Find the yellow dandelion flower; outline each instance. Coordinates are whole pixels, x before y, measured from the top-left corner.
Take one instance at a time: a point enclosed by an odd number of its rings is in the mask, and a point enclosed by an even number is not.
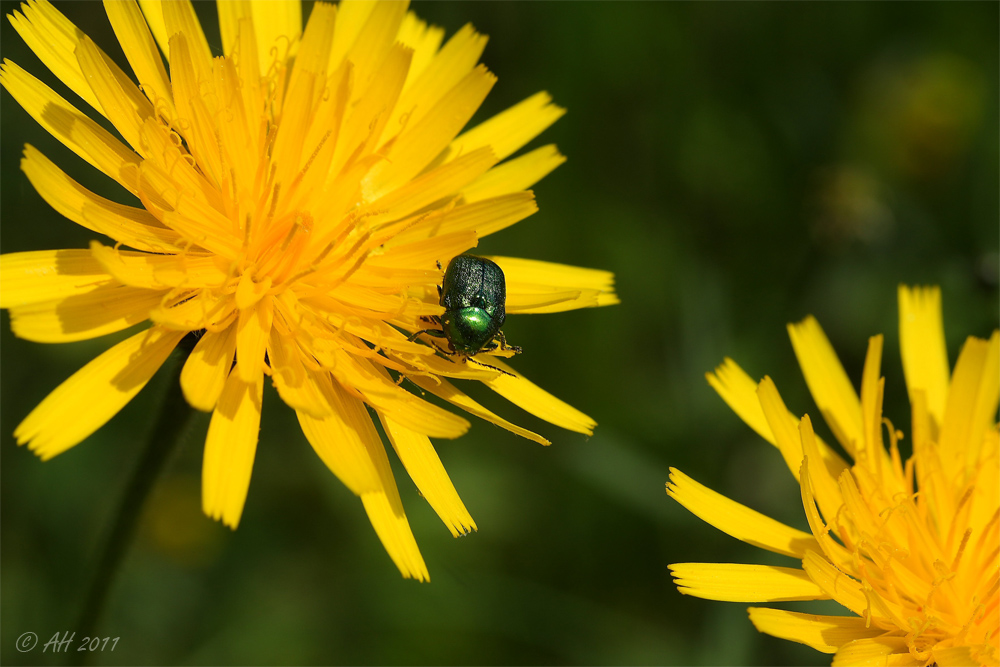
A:
[[[476,528],[428,438],[458,438],[470,422],[406,390],[403,379],[467,412],[545,445],[548,441],[495,415],[467,396],[449,378],[480,381],[512,402],[559,427],[590,434],[594,421],[552,396],[494,357],[484,366],[435,346],[427,333],[412,337],[439,316],[440,266],[537,210],[530,187],[565,160],[551,144],[508,159],[565,112],[541,92],[470,130],[461,132],[497,80],[478,60],[487,40],[468,24],[445,42],[443,30],[424,23],[401,2],[316,3],[303,30],[299,2],[219,2],[222,56],[214,56],[190,1],[107,1],[103,7],[138,84],[47,0],[30,0],[8,17],[19,34],[50,70],[119,132],[121,140],[13,62],[3,61],[0,83],[43,128],[137,199],[141,206],[121,205],[88,191],[33,147],[26,145],[21,167],[37,191],[59,214],[114,241],[77,249],[6,254],[0,258],[1,306],[10,310],[13,332],[30,341],[53,343],[87,339],[150,323],[93,360],[51,393],[16,429],[16,439],[46,460],[84,440],[135,397],[185,335],[201,333],[179,379],[189,404],[212,415],[204,450],[203,509],[234,529],[244,508],[257,442],[265,375],[296,414],[306,437],[326,465],[363,503],[378,536],[405,577],[429,578],[406,519],[383,444],[369,411],[373,411],[414,483],[456,537]],[[507,275],[507,313],[544,313],[616,303],[610,273],[523,259],[492,257]]]
[[[810,533],[796,530],[711,491],[673,468],[666,492],[698,517],[746,543],[800,560],[801,568],[738,564],[681,563],[670,566],[680,592],[714,600],[760,602],[833,599],[848,609],[854,616],[824,616],[751,606],[750,618],[759,631],[834,654],[833,665],[1000,665],[1000,441],[996,419],[1000,389],[1000,333],[995,330],[989,340],[968,337],[949,378],[939,288],[899,288],[901,356],[912,410],[912,456],[904,462],[898,446],[902,435],[882,414],[884,379],[880,376],[883,336],[870,337],[859,397],[817,321],[811,317],[788,327],[795,352],[814,400],[838,442],[854,462],[850,464],[814,433],[809,415],[798,419],[786,408],[773,382],[766,376],[758,385],[730,358],[707,376],[709,383],[747,424],[778,449],[798,482]]]

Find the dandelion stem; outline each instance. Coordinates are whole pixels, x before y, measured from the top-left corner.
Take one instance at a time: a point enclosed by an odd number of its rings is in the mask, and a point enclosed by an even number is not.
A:
[[[183,396],[179,380],[184,359],[175,360],[157,420],[148,437],[146,445],[124,491],[112,525],[103,544],[92,579],[87,590],[76,627],[79,639],[92,638],[101,618],[111,587],[131,541],[148,497],[171,454],[184,437],[194,412]],[[78,665],[86,663],[92,652],[84,650],[79,652],[72,651]],[[179,347],[185,347],[186,338]],[[186,348],[185,357],[190,350]]]

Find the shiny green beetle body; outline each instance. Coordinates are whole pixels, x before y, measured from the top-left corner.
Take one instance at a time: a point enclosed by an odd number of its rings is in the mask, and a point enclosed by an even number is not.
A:
[[[444,309],[443,316],[432,320],[441,325],[441,330],[429,329],[418,331],[410,337],[410,341],[424,333],[437,337],[443,337],[448,341],[449,350],[438,349],[449,355],[458,355],[468,358],[482,351],[492,351],[498,348],[516,353],[521,352],[520,348],[507,345],[501,330],[506,314],[506,285],[503,270],[494,262],[485,258],[464,254],[453,258],[446,269],[440,289],[440,304]]]
[[[466,355],[474,355],[494,341],[505,320],[506,287],[504,274],[498,265],[490,260],[470,255],[459,255],[452,260],[446,271],[441,288],[440,305],[446,309],[441,319],[443,333],[456,353]]]

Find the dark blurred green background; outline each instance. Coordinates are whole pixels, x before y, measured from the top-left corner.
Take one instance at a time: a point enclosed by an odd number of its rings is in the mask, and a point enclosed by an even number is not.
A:
[[[514,363],[527,375],[601,424],[591,439],[550,427],[484,391],[472,393],[497,412],[550,438],[545,449],[481,422],[459,441],[438,442],[440,455],[479,527],[479,533],[455,541],[397,465],[397,481],[433,583],[402,580],[377,540],[358,501],[327,471],[303,438],[292,414],[269,389],[249,498],[239,530],[234,533],[200,514],[199,476],[207,416],[199,419],[157,488],[113,591],[100,636],[120,636],[116,650],[95,656],[106,664],[829,664],[829,656],[755,633],[742,604],[709,602],[678,595],[666,564],[699,561],[795,564],[731,539],[689,515],[663,493],[669,465],[773,517],[804,528],[798,490],[778,454],[739,421],[705,383],[704,374],[729,354],[755,377],[771,374],[793,412],[815,414],[786,336],[784,324],[815,313],[857,383],[868,336],[885,332],[886,415],[907,432],[910,422],[898,352],[896,289],[898,282],[941,285],[950,360],[967,334],[987,336],[998,320],[998,3],[816,3],[800,4],[435,2],[415,5],[419,15],[454,32],[467,21],[492,38],[482,61],[500,77],[480,116],[481,120],[544,88],[570,112],[532,145],[555,142],[570,160],[535,188],[541,212],[481,244],[480,250],[614,270],[622,305],[555,315],[508,318],[506,337],[526,350]],[[67,656],[14,651],[15,639],[28,630],[46,639],[72,628],[97,549],[164,391],[163,372],[119,416],[80,446],[45,464],[12,441],[13,428],[46,394],[113,340],[47,346],[13,339],[6,311],[2,320],[2,592],[0,658],[5,664],[58,664]],[[86,246],[91,234],[56,215],[35,193],[17,166],[23,142],[33,143],[87,186],[107,194],[109,182],[51,139],[3,92],[2,97],[2,251]],[[61,9],[106,50],[124,63],[99,4],[76,2]],[[1,53],[46,81],[53,79],[4,20]],[[213,5],[198,5],[211,42],[219,48]],[[831,608],[777,604],[802,611]]]

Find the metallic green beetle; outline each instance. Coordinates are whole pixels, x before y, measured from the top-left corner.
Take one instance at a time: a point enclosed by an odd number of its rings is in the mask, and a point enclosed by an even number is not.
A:
[[[431,319],[441,325],[441,329],[427,329],[419,331],[410,336],[410,341],[424,333],[437,337],[444,337],[448,342],[449,350],[438,349],[449,355],[461,355],[467,359],[482,351],[491,351],[498,348],[519,353],[521,348],[508,345],[500,329],[505,321],[506,284],[502,269],[494,261],[473,255],[463,254],[453,258],[445,272],[442,284],[439,288],[440,304],[446,310],[441,317]]]

